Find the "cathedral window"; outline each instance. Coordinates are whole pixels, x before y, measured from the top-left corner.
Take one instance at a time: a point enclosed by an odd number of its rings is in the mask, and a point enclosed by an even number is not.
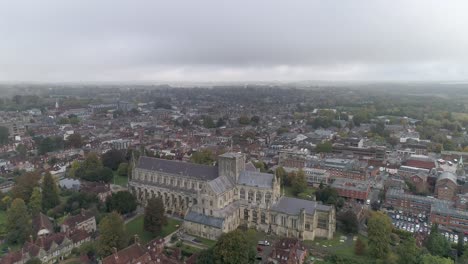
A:
[[[257,204],[260,204],[262,200],[262,193],[261,192],[257,192],[256,196],[256,200]]]
[[[271,200],[271,194],[269,191],[265,196],[265,200],[266,204],[270,204]]]
[[[281,225],[285,227],[287,227],[287,218],[285,216],[281,216]]]
[[[248,200],[250,204],[253,200],[254,196],[254,193],[251,189],[248,193]]]
[[[240,199],[245,200],[245,191],[242,187],[240,190]]]
[[[262,212],[261,215],[261,223],[264,224],[266,223],[266,216],[265,212]]]
[[[253,220],[251,220],[255,223],[257,223],[257,217],[258,219],[257,211],[254,210],[253,213]]]
[[[292,228],[296,229],[297,227],[297,219],[293,219],[291,220],[292,222]]]
[[[210,201],[210,205],[212,208],[213,205],[213,201],[211,199]]]
[[[244,209],[244,220],[247,220],[248,222],[249,218],[249,213],[248,209]]]

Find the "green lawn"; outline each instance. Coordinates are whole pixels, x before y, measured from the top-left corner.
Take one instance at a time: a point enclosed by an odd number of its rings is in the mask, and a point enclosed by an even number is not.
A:
[[[120,186],[125,187],[127,187],[128,179],[128,177],[126,176],[120,176],[116,173],[118,172],[114,172],[114,176],[113,183]]]
[[[301,198],[299,195],[295,195],[291,186],[285,186],[283,187],[284,193],[284,195],[287,197]],[[307,197],[308,199],[314,197],[314,194],[316,190],[315,188],[308,186],[305,192],[299,194],[305,196],[303,197],[302,198],[306,198]],[[311,197],[308,197],[309,196]]]
[[[204,238],[196,236],[193,236],[199,241],[201,241],[201,244],[208,246],[206,247],[211,247],[215,245],[217,241]]]
[[[132,237],[136,234],[137,234],[142,242],[146,243],[150,241],[156,237],[164,237],[170,234],[176,230],[182,223],[183,222],[170,218],[168,218],[168,225],[164,226],[162,231],[160,235],[158,236],[154,236],[150,233],[144,230],[143,229],[143,225],[144,217],[145,216],[141,215],[126,224],[127,231],[130,236],[131,237]]]

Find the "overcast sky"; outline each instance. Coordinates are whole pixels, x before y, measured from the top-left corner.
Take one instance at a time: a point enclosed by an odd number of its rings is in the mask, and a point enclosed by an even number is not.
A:
[[[0,0],[0,81],[31,81],[48,82],[77,81],[269,81],[319,80],[340,81],[371,81],[375,80],[412,81],[468,81],[468,1],[410,1],[346,0],[302,1],[212,0],[163,1],[113,0],[29,0]]]

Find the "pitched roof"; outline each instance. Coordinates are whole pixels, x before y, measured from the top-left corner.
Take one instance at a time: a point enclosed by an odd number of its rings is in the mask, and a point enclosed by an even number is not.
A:
[[[225,176],[220,176],[213,180],[208,182],[208,184],[215,193],[220,194],[221,194],[234,188],[234,184]]]
[[[94,216],[91,211],[82,211],[80,214],[72,216],[67,217],[62,224],[67,225],[71,228],[73,228],[78,224],[90,219],[90,218],[94,218]]]
[[[273,183],[273,179],[274,175],[272,174],[264,173],[256,171],[242,171],[240,174],[238,181],[238,184],[263,188],[271,188]]]
[[[46,229],[51,233],[53,233],[54,232],[53,225],[49,218],[41,212],[35,216],[32,222],[33,224],[33,230],[36,234],[41,230]]]
[[[196,223],[210,226],[218,228],[222,228],[223,223],[224,219],[197,213],[198,212],[190,211],[187,215],[184,220]]]
[[[132,263],[131,261],[135,259],[139,258],[147,253],[144,247],[137,243],[135,243],[105,258],[102,261],[103,264],[123,264]]]
[[[184,162],[154,158],[146,157],[144,156],[140,158],[136,168],[154,171],[159,171],[164,172],[170,174],[176,174],[182,176],[197,178],[201,180],[212,180],[218,177],[218,167],[214,166],[203,165]]]
[[[272,211],[280,212],[285,213],[291,215],[298,215],[301,209],[305,209],[306,213],[310,214],[314,214],[315,210],[328,211],[332,210],[331,206],[323,205],[318,203],[314,201],[305,200],[301,199],[286,197],[281,197],[271,208]]]

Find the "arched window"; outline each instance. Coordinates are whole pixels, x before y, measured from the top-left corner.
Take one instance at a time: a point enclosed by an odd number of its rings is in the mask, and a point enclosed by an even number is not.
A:
[[[240,199],[245,200],[245,191],[242,187],[240,190]]]
[[[248,220],[247,221],[249,220],[249,210],[248,209],[244,209],[244,220]]]
[[[263,196],[262,192],[257,192],[256,197],[256,203],[259,204],[262,202],[262,196]]]
[[[266,223],[266,216],[265,212],[262,212],[261,215],[261,223],[264,224]]]
[[[267,192],[265,196],[265,200],[266,204],[270,204],[271,200],[271,193],[269,192]]]
[[[250,204],[253,200],[254,198],[254,192],[251,190],[249,190],[248,195],[248,200]]]
[[[252,213],[253,216],[252,221],[255,223],[257,223],[257,219],[258,217],[257,212],[255,209]]]

